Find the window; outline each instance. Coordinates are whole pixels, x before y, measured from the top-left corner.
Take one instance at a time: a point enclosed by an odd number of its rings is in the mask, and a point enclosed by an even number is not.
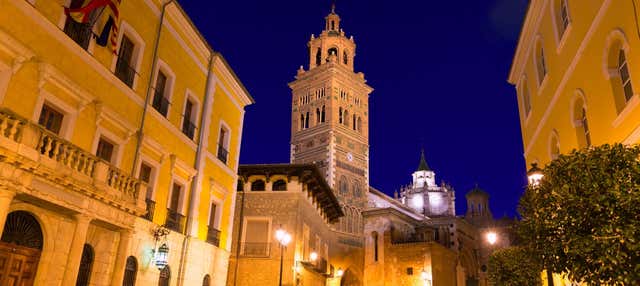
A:
[[[126,261],[124,277],[123,282],[123,286],[133,286],[135,285],[137,273],[138,265],[136,258],[132,256],[129,256]]]
[[[251,183],[251,191],[265,191],[265,181],[261,180],[257,180]]]
[[[175,231],[183,234],[184,226],[184,216],[180,213],[181,197],[182,199],[183,186],[179,184],[174,182],[172,186],[171,194],[170,194],[166,220],[165,225],[167,228]]]
[[[133,67],[132,63],[134,50],[135,46],[132,40],[131,40],[125,35],[123,35],[121,42],[117,60],[116,64],[115,75],[130,87],[132,87],[134,79],[136,72]]]
[[[212,203],[210,208],[210,212],[208,228],[207,237],[207,242],[212,244],[215,246],[219,246],[220,238],[220,232],[217,228],[218,224],[218,206],[216,203]]]
[[[328,51],[328,55],[329,57],[334,56],[337,58],[338,56],[338,52],[337,48],[330,48]]]
[[[304,125],[305,119],[304,114],[299,115],[301,116],[300,119],[300,130],[304,130]]]
[[[373,243],[373,253],[374,261],[377,262],[378,260],[378,234],[377,232],[373,232],[372,235]]]
[[[354,184],[353,187],[354,197],[358,198],[362,196],[362,192],[358,184]]]
[[[244,236],[242,246],[242,254],[246,256],[260,256],[264,257],[269,255],[269,234],[270,224],[268,220],[260,219],[247,219],[245,226],[246,226],[246,231],[244,232]]]
[[[560,147],[558,138],[557,131],[553,130],[550,141],[549,149],[551,161],[557,159],[560,153]]]
[[[65,23],[64,28],[64,32],[74,41],[84,49],[88,49],[93,34],[92,32],[92,28],[102,12],[103,8],[99,8],[92,11],[89,17],[89,21],[86,23],[79,23],[70,17],[67,17]],[[86,1],[82,0],[71,0],[69,7],[71,9],[76,9],[81,8]]]
[[[236,191],[240,192],[243,191],[244,191],[244,181],[242,180],[238,180],[237,182],[237,186]]]
[[[196,119],[196,112],[197,114],[196,106],[192,100],[187,99],[185,103],[185,107],[183,117],[182,131],[185,135],[191,139],[194,139],[195,132],[196,126],[194,122]]]
[[[537,44],[538,45],[537,52],[536,62],[537,66],[538,78],[538,84],[541,85],[548,72],[545,57],[544,50],[542,46],[542,42],[540,39]]]
[[[406,269],[407,275],[413,275],[413,267],[409,267]]]
[[[108,162],[112,163],[113,159],[113,155],[115,147],[114,144],[103,137],[100,137],[96,151],[96,156]]]
[[[562,30],[561,35],[563,35],[565,31],[566,31],[568,27],[570,22],[568,6],[567,0],[560,0],[560,16],[562,27],[561,25]]]
[[[348,63],[348,55],[346,51],[343,51],[343,62],[346,66]]]
[[[92,269],[93,264],[95,255],[94,256],[94,251],[92,246],[88,244],[84,244],[84,245],[81,257],[80,265],[77,278],[76,286],[88,286],[90,281]]]
[[[153,220],[153,218],[155,207],[155,203],[153,199],[153,193],[154,187],[151,181],[151,177],[153,173],[153,167],[143,162],[140,164],[139,179],[147,184],[147,191],[145,196],[146,210],[146,214],[142,216],[149,221]]]
[[[339,188],[340,194],[345,195],[348,193],[348,184],[347,180],[345,176],[341,176],[339,184]]]
[[[287,189],[287,182],[284,180],[278,180],[273,183],[272,191],[286,191]]]
[[[324,124],[325,120],[325,107],[323,104],[321,114],[321,122],[323,122]]]
[[[208,274],[206,274],[203,279],[203,281],[202,285],[205,286],[210,286],[210,275]]]
[[[42,108],[38,122],[41,126],[54,133],[59,135],[61,129],[64,116],[61,112],[59,112],[49,105],[45,103]]]
[[[342,124],[344,120],[343,119],[343,111],[341,106],[339,109],[339,123]]]
[[[348,110],[345,109],[343,113],[344,118],[343,121],[344,125],[348,127],[349,115]]]
[[[316,60],[316,66],[322,65],[321,64],[321,48],[318,48],[316,53],[316,57],[315,62]]]
[[[624,94],[625,101],[629,101],[633,95],[633,90],[629,73],[628,66],[626,59],[624,50],[621,49],[619,53],[618,62],[618,70],[620,77]]]
[[[229,150],[228,152],[229,138],[229,130],[223,126],[220,129],[218,140],[218,159],[221,161],[226,164],[228,160]]]
[[[356,114],[353,114],[352,127],[354,131],[357,130],[357,118]]]
[[[576,133],[578,144],[581,148],[587,147],[591,146],[591,136],[587,118],[585,99],[584,95],[579,91],[578,91],[572,105],[572,117]]]
[[[320,109],[318,108],[316,108],[316,123],[320,123],[321,122],[321,118]]]
[[[524,117],[524,119],[528,118],[529,115],[531,111],[530,92],[527,83],[527,78],[523,77],[522,81],[521,79],[520,94],[522,102],[522,106]]]
[[[309,128],[309,116],[310,116],[309,112],[306,112],[305,120],[304,123],[304,127],[305,129]]]
[[[362,122],[361,117],[358,117],[357,122],[357,130],[361,132],[362,130]]]
[[[156,77],[156,81],[153,100],[152,105],[159,113],[166,117],[168,113],[168,110],[170,103],[166,96],[167,83],[168,83],[167,77],[165,73],[159,70]]]
[[[589,147],[591,146],[591,141],[590,132],[588,124],[586,111],[583,107],[582,109],[581,116],[581,121],[584,134],[585,142],[586,142],[586,146]]]

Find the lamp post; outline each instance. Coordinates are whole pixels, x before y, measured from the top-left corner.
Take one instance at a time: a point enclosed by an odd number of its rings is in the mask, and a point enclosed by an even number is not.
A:
[[[486,233],[485,236],[486,241],[491,245],[493,245],[498,241],[498,237],[497,233],[493,231],[490,231]]]
[[[279,242],[280,246],[281,253],[280,262],[279,281],[279,285],[282,286],[282,280],[283,262],[283,258],[284,250],[291,240],[291,235],[280,227],[275,233],[276,239]]]
[[[535,186],[533,187],[538,186],[540,182],[544,176],[542,169],[539,168],[537,163],[531,163],[531,168],[527,171],[527,175],[528,179],[530,185]]]

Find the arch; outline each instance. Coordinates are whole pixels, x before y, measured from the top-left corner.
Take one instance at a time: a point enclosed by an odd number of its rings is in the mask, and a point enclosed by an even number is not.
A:
[[[129,256],[126,260],[124,277],[123,282],[123,286],[134,286],[136,281],[137,274],[138,268],[138,264],[137,259],[133,256]]]
[[[557,159],[560,154],[560,149],[559,136],[557,130],[553,129],[555,130],[552,130],[549,139],[549,148],[548,146],[549,152],[550,159],[553,160]]]
[[[7,243],[33,249],[42,250],[44,242],[43,233],[40,224],[34,216],[30,212],[24,211],[15,211],[8,214],[5,222],[4,229],[2,234],[1,241]]]
[[[578,145],[582,148],[591,146],[591,134],[587,118],[587,107],[584,95],[581,90],[577,90],[571,105],[572,107],[571,113],[572,119],[573,124],[575,128]]]
[[[348,192],[348,183],[347,179],[344,175],[340,177],[339,184],[339,191],[341,195],[346,195]]]
[[[76,286],[88,286],[90,281],[92,272],[92,268],[95,257],[95,252],[93,248],[90,244],[85,243],[83,249],[81,257],[80,266],[78,272]]]
[[[337,61],[339,61],[339,52],[337,47],[332,47],[327,50],[327,56],[329,57],[333,55],[335,56]]]
[[[531,95],[526,75],[523,75],[519,82],[518,89],[521,100],[521,109],[523,112],[523,121],[524,121],[528,118],[532,108],[531,101]]]
[[[285,180],[281,179],[279,180],[275,180],[277,181],[273,182],[272,189],[274,191],[286,191],[287,189],[287,183]]]
[[[304,129],[304,125],[305,119],[304,114],[301,114],[300,117],[300,126],[299,130],[303,130]]]
[[[357,122],[357,130],[361,132],[362,130],[362,121],[361,117],[358,117]]]
[[[348,65],[349,62],[348,57],[348,53],[345,49],[343,52],[343,64]]]
[[[548,68],[545,56],[544,47],[544,43],[541,36],[536,37],[535,45],[534,60],[538,82],[538,86],[541,86],[548,72]]]
[[[325,107],[323,104],[321,112],[321,122],[323,122],[324,124],[325,120]]]
[[[158,283],[158,286],[168,286],[170,285],[171,273],[170,266],[168,265],[166,265],[160,272]]]
[[[253,181],[251,184],[251,191],[265,191],[265,181],[261,179],[260,179]]]
[[[309,128],[309,119],[310,115],[308,111],[307,110],[305,117],[304,124],[304,128],[306,128],[304,129]]]
[[[202,285],[205,286],[210,286],[210,281],[211,279],[209,274],[207,274],[203,277],[203,281]]]
[[[339,107],[339,123],[342,124],[344,120],[343,119],[343,111],[342,107]]]
[[[560,41],[568,31],[571,21],[570,11],[569,6],[568,0],[553,0],[550,6],[551,10],[552,19],[557,41],[560,42]]]
[[[344,125],[348,127],[349,125],[349,113],[347,109],[346,108],[343,112],[344,119],[343,120]]]
[[[321,58],[322,60],[321,53],[321,48],[319,47],[318,46],[315,58],[316,66],[322,65],[321,64]]]
[[[606,40],[606,46],[604,58],[604,70],[605,76],[609,79],[617,111],[619,113],[623,110],[627,103],[634,96],[634,91],[631,78],[632,78],[632,72],[630,68],[632,65],[629,64],[630,47],[624,32],[622,29],[617,28],[610,32]]]
[[[321,116],[320,109],[318,108],[316,108],[316,123],[320,123],[321,121]]]
[[[352,121],[353,119],[352,126],[353,130],[356,131],[357,129],[357,116],[354,112],[353,117]]]
[[[353,187],[353,193],[355,198],[360,198],[362,195],[362,190],[361,190],[359,182],[354,182]]]

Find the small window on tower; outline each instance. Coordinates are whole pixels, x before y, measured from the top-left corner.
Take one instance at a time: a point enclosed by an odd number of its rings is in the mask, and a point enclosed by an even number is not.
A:
[[[319,66],[321,63],[321,48],[319,48],[317,49],[316,58],[316,66]]]

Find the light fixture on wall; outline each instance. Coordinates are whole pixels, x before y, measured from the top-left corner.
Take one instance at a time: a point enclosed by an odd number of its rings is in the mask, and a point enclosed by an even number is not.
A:
[[[315,262],[317,260],[318,256],[319,255],[315,252],[311,252],[309,256],[310,260],[310,261]]]
[[[342,277],[344,273],[344,271],[340,268],[339,267],[336,271],[335,276],[338,277]]]
[[[532,167],[527,171],[527,175],[528,179],[530,185],[535,187],[538,186],[543,177],[544,177],[543,170],[538,167],[537,163],[532,163],[531,165]]]
[[[280,246],[281,253],[280,260],[280,266],[279,285],[281,286],[282,284],[282,277],[283,261],[283,257],[286,246],[290,243],[292,238],[290,234],[280,226],[280,228],[275,232],[276,240],[279,242]]]
[[[167,246],[166,238],[170,232],[165,226],[160,226],[153,230],[153,234],[155,241],[155,247],[153,251],[153,259],[156,266],[159,270],[164,269],[168,264],[168,260],[170,248]],[[162,244],[158,247],[158,243],[162,240]]]

